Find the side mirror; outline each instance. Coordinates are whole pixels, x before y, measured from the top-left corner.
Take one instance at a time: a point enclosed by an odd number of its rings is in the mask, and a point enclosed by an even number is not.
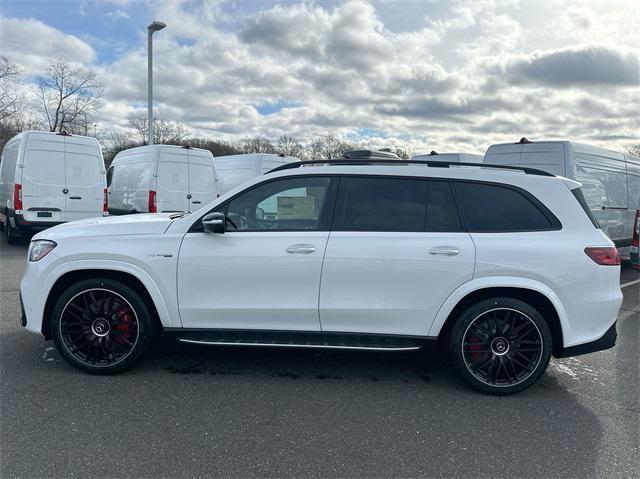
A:
[[[220,212],[214,212],[208,214],[203,217],[201,221],[203,226],[204,232],[208,233],[223,234],[225,233],[225,217],[224,213]]]

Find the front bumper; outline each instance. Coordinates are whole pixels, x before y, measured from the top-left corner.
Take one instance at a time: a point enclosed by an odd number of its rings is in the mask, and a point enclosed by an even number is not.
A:
[[[615,321],[610,328],[605,333],[602,337],[594,341],[574,346],[564,348],[559,352],[553,355],[558,358],[563,358],[581,355],[604,350],[612,348],[616,343],[617,336],[616,323]]]

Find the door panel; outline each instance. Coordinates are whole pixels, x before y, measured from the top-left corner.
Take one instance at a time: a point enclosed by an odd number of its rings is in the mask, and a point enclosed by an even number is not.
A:
[[[22,177],[22,187],[24,215],[26,221],[41,221],[62,222],[66,221],[66,195],[62,192],[65,188],[65,159],[64,142],[57,137],[53,140],[44,138],[37,138],[29,139],[24,159]],[[51,212],[51,217],[38,217],[39,212]]]
[[[66,140],[66,167],[65,172],[67,193],[66,205],[67,209],[66,216],[67,222],[79,219],[102,216],[103,202],[103,175],[100,164],[101,162],[96,145],[90,146]]]
[[[188,188],[188,164],[186,154],[183,161],[167,161],[163,159],[159,162],[157,177],[158,175],[157,208],[158,212],[166,212],[189,211]]]
[[[452,291],[472,278],[475,258],[474,245],[468,233],[383,232],[332,232],[328,243],[323,267],[320,300],[320,318],[323,331],[330,331],[425,335],[438,310]],[[450,254],[457,249],[459,253]]]
[[[263,232],[228,232],[224,234],[190,233],[186,235],[181,247],[178,271],[178,287],[180,314],[183,326],[193,328],[222,328],[320,331],[318,315],[318,296],[322,259],[329,232],[289,232],[267,231]],[[294,253],[286,250],[295,245],[311,245],[316,251]]]
[[[438,310],[452,291],[472,278],[475,258],[474,245],[469,234],[463,231],[451,185],[448,180],[430,180],[405,178],[363,177],[343,177],[340,185],[333,228],[327,245],[322,273],[319,307],[321,326],[324,331],[425,335]]]
[[[318,300],[323,257],[328,237],[329,214],[332,210],[335,185],[328,177],[309,176],[301,178],[292,177],[267,181],[247,190],[219,208],[227,216],[227,231],[223,234],[211,234],[202,232],[201,224],[194,225],[195,231],[186,234],[181,247],[178,265],[178,288],[180,315],[184,326],[194,328],[222,328],[319,331]],[[273,210],[265,211],[272,204]]]
[[[192,158],[190,158],[189,165],[189,194],[192,198],[188,198],[190,211],[195,211],[216,198],[216,190],[214,170],[212,165],[198,163]]]

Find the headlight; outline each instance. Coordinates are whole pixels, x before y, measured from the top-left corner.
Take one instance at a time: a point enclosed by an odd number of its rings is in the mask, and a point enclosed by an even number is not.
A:
[[[55,242],[50,240],[37,240],[32,242],[31,247],[29,253],[29,261],[33,262],[38,261],[44,257],[58,245]]]

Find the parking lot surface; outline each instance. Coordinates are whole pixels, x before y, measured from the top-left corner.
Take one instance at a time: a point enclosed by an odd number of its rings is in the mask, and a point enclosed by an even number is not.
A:
[[[521,394],[507,397],[487,397],[466,387],[437,350],[415,353],[336,353],[255,349],[225,349],[183,345],[161,338],[143,362],[132,371],[118,376],[104,377],[82,374],[62,360],[50,343],[21,329],[18,286],[25,262],[26,246],[10,247],[3,241],[0,246],[0,477],[193,477],[216,476],[245,477],[379,477],[384,476],[475,477],[640,477],[639,363],[640,304],[640,275],[626,266],[621,277],[625,299],[618,321],[618,343],[615,349],[578,357],[552,361],[541,381]]]

